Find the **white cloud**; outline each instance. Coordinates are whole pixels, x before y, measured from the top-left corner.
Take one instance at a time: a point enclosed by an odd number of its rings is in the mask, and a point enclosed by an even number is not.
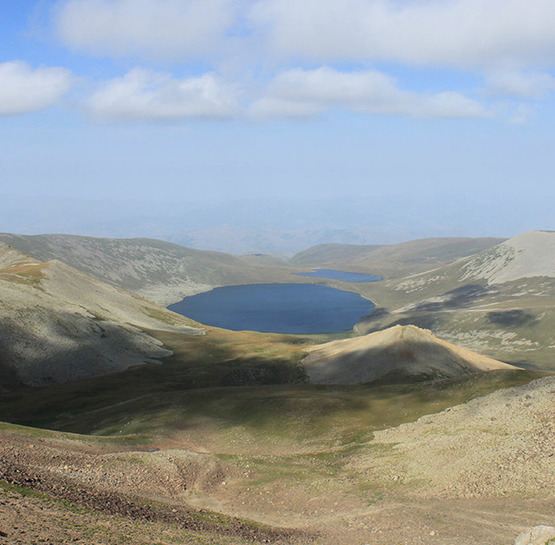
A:
[[[73,77],[68,70],[61,68],[40,68],[34,69],[22,61],[14,61],[0,64],[0,115],[6,116],[26,113],[43,109],[55,104],[70,89]]]
[[[186,58],[190,56],[203,57],[215,51],[224,32],[234,23],[234,0],[63,0],[58,5],[55,15],[55,21],[58,34],[64,43],[73,48],[91,53],[112,56],[144,56],[150,58],[168,58],[175,59]]]
[[[166,74],[155,73],[137,68],[129,72],[124,76],[107,82],[85,102],[87,110],[95,116],[102,119],[127,121],[140,120],[164,121],[191,118],[219,118],[231,116],[237,108],[236,91],[232,86],[224,84],[215,76],[211,74],[185,79],[175,79]]]
[[[486,109],[478,102],[456,92],[429,93],[429,94],[404,91],[398,88],[394,80],[381,72],[373,71],[352,73],[340,72],[330,68],[321,68],[316,70],[291,70],[278,75],[269,86],[265,96],[254,102],[251,108],[252,115],[263,118],[270,117],[306,117],[313,116],[333,108],[343,108],[362,113],[400,115],[422,118],[447,117],[485,117],[489,115]]]
[[[524,65],[544,62],[552,64],[555,57],[555,2],[551,0],[341,0],[298,0],[291,2],[280,0],[257,0],[250,12],[250,20],[254,29],[267,38],[275,54],[328,63],[339,60],[387,61],[469,67],[498,66],[508,63]]]
[[[486,89],[489,94],[500,96],[513,96],[529,98],[543,98],[547,96],[548,92],[555,89],[555,79],[549,73],[524,73],[517,71],[501,71],[490,74],[486,79]]]

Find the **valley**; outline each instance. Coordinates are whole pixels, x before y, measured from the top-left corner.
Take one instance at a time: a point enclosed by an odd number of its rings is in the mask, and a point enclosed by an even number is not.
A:
[[[265,256],[236,256],[191,250],[160,241],[101,239],[63,235],[0,235],[0,491],[0,534],[11,543],[33,542],[238,544],[251,543],[346,545],[418,544],[473,545],[510,543],[525,527],[553,523],[555,479],[554,328],[555,268],[549,260],[535,259],[555,242],[555,233],[531,232],[512,239],[433,239],[380,247],[325,245],[276,262]],[[350,330],[326,333],[296,334],[229,330],[203,324],[165,308],[187,296],[225,287],[267,283],[340,289],[377,305]],[[317,269],[331,269],[382,277],[373,282],[299,275]]]

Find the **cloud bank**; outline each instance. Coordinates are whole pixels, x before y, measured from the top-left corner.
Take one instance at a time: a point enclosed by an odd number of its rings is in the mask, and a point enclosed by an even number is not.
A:
[[[58,35],[64,43],[74,49],[98,55],[119,56],[140,56],[150,58],[178,59],[191,56],[203,58],[219,49],[226,31],[234,23],[235,7],[232,0],[66,0],[58,4],[55,14],[55,24]]]
[[[55,24],[60,38],[68,45],[78,50],[115,56],[130,55],[170,58],[202,58],[217,51],[225,54],[231,40],[242,38],[244,49],[256,48],[260,54],[326,64],[338,61],[390,62],[472,68],[545,64],[553,67],[555,56],[555,3],[551,0],[303,0],[113,0],[61,0],[58,5]]]
[[[500,96],[508,96],[529,98],[536,99],[545,98],[551,90],[555,90],[555,78],[549,74],[536,72],[530,73],[525,73],[517,71],[500,71],[491,73],[486,79],[487,90],[489,94]]]
[[[550,0],[368,0],[298,0],[294,2],[279,0],[257,0],[249,13],[252,26],[266,37],[271,51],[278,56],[289,56],[323,62],[347,60],[396,62],[423,65],[434,65],[469,68],[544,63],[553,65],[555,50],[555,34],[552,22],[555,18],[555,4]]]
[[[353,0],[83,0],[56,0],[53,16],[54,28],[60,41],[74,51],[107,58],[127,57],[135,65],[159,66],[166,74],[142,67],[126,72],[121,77],[98,83],[93,94],[82,98],[87,110],[98,118],[111,121],[145,120],[150,121],[224,117],[244,115],[257,119],[313,117],[334,109],[366,114],[397,115],[419,118],[486,117],[496,110],[492,101],[510,99],[513,110],[525,101],[545,99],[555,87],[555,79],[549,72],[555,65],[555,3],[551,0]],[[7,82],[1,92],[0,114],[21,113],[54,104],[69,88],[70,73],[59,68],[33,70],[26,66],[6,64],[3,76]],[[440,79],[443,69],[479,80],[472,90]],[[414,67],[430,67],[431,91],[410,85]],[[34,94],[23,80],[50,81],[50,91]],[[405,78],[388,75],[392,65]]]

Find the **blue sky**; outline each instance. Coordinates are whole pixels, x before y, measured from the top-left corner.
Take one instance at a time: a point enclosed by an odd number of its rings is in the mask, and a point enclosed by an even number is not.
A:
[[[221,210],[228,202],[225,225],[258,231],[287,229],[298,206],[307,211],[304,229],[360,229],[368,242],[392,242],[412,236],[510,236],[528,228],[555,229],[550,203],[555,196],[552,180],[555,154],[553,92],[555,88],[555,3],[547,0],[162,0],[0,0],[0,231],[158,236],[180,240],[179,235],[200,228],[193,208],[204,209],[203,230],[224,226]],[[129,221],[130,208],[150,214],[149,222]],[[271,202],[281,203],[262,218],[250,212]],[[82,210],[77,217],[69,211],[64,221],[54,203]],[[354,212],[353,202],[366,205],[369,217]],[[157,213],[153,210],[182,210],[184,215]],[[330,221],[330,203],[340,211]]]

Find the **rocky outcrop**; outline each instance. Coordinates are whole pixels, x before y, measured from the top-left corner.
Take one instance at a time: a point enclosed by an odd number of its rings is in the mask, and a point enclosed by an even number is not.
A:
[[[514,545],[550,545],[555,542],[555,527],[540,525],[524,531],[516,539]]]

